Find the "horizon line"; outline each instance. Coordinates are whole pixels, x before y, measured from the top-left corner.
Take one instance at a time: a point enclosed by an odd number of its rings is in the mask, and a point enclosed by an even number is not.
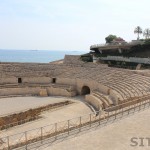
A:
[[[83,51],[89,51],[87,50],[67,50],[69,49],[65,50],[57,50],[43,49],[4,49],[0,48],[0,50],[11,50],[24,51],[72,51],[70,52],[75,51],[80,51],[78,52]],[[90,52],[90,49],[89,50]]]

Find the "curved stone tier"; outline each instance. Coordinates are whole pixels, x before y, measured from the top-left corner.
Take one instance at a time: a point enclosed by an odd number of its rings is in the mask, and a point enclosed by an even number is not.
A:
[[[139,74],[133,71],[115,68],[110,68],[105,65],[101,65],[89,63],[83,63],[75,64],[69,63],[70,59],[73,63],[73,58],[66,57],[65,64],[51,64],[29,63],[0,63],[0,96],[17,95],[23,95],[23,96],[28,94],[33,95],[40,95],[41,91],[44,91],[45,95],[53,95],[74,96],[78,94],[87,95],[85,98],[88,102],[96,104],[97,109],[101,109],[106,108],[119,103],[130,100],[150,94],[150,77]]]

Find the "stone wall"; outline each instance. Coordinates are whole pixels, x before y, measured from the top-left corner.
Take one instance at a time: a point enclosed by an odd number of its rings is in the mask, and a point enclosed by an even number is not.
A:
[[[18,83],[18,79],[15,77],[8,77],[10,78],[6,77],[7,78],[2,77],[4,78],[0,78],[0,84],[14,84]]]
[[[108,95],[115,101],[119,100],[118,99],[117,94],[115,93],[109,88],[108,87],[96,82],[97,81],[84,79],[74,78],[62,78],[60,77],[56,78],[56,83],[52,83],[53,78],[47,77],[22,77],[22,83],[18,84],[18,79],[19,78],[5,78],[4,83],[8,84],[8,86],[2,86],[0,89],[0,96],[11,96],[15,95],[24,96],[28,95],[37,96],[45,95],[50,96],[65,96],[70,97],[74,96],[78,94],[81,95],[82,88],[85,86],[87,86],[89,87],[91,92],[95,90],[99,90],[102,93]],[[13,81],[10,83],[17,83],[14,87],[11,84],[9,88],[9,85],[10,81]],[[43,90],[47,91],[47,94],[41,94]]]
[[[77,89],[78,94],[81,94],[82,88],[82,87],[87,86],[90,88],[90,92],[91,91],[98,88],[97,83],[84,79],[83,80],[81,79],[76,79],[76,83]]]
[[[47,84],[52,83],[52,78],[48,77],[30,77],[26,78],[28,77],[23,77],[22,79],[22,83],[26,83],[35,84]]]
[[[76,86],[76,79],[66,78],[57,78],[56,83],[58,84],[62,84],[69,85]]]
[[[23,83],[38,84],[47,84],[52,83],[52,78],[48,77],[27,77],[21,76],[23,77],[18,77],[21,78],[22,82]],[[18,78],[16,77],[4,77],[6,78],[2,77],[4,78],[0,78],[0,84],[18,84]]]
[[[17,87],[19,88],[6,88],[0,89],[0,96],[7,96],[12,95],[10,96],[17,95],[23,95],[21,96],[30,95],[34,95],[32,96],[36,95],[40,95],[39,94],[41,90],[41,87],[25,87],[21,88]]]
[[[68,90],[70,89],[61,88],[57,87],[53,88],[55,87],[51,87],[47,88],[48,95],[51,96],[49,95],[56,96],[64,96],[71,97],[76,96],[76,91],[75,90],[71,91]]]
[[[93,80],[80,79],[76,79],[76,84],[78,93],[81,94],[82,87],[84,86],[88,86],[92,92],[94,90],[99,90],[100,92],[105,94],[108,95],[109,95],[109,92],[110,88],[108,88],[108,87],[101,84]]]
[[[65,55],[65,57],[63,63],[66,64],[84,64],[84,63],[82,60],[81,62],[80,55]]]
[[[77,94],[75,89],[58,87],[48,86],[50,87],[40,87],[36,86],[38,87],[25,87],[19,88],[21,87],[15,88],[4,88],[0,89],[0,95],[1,97],[8,96],[6,97],[13,96],[29,96],[27,95],[36,96],[64,96],[71,97],[76,95]],[[44,92],[46,94],[41,94]]]

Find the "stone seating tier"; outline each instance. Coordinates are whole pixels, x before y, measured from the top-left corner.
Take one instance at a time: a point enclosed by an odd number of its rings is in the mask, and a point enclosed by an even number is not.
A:
[[[150,77],[142,75],[132,71],[128,70],[121,69],[115,68],[110,68],[105,65],[101,65],[89,63],[76,63],[54,64],[26,63],[0,63],[0,72],[1,80],[5,79],[3,78],[14,77],[18,78],[21,77],[47,77],[51,78],[54,77],[58,78],[79,79],[83,79],[92,82],[92,81],[106,86],[107,87],[115,91],[116,91],[119,96],[119,100],[122,101],[131,98],[138,97],[149,94],[150,90]],[[6,83],[0,82],[0,88],[14,87],[21,86],[16,83],[12,84],[8,84]],[[45,84],[39,83],[39,85],[37,84],[39,86],[50,86]],[[36,86],[36,83],[35,85],[29,83],[25,85],[28,86]],[[72,60],[73,63],[76,59],[76,57],[74,61]],[[68,59],[72,59],[74,58],[70,58]],[[61,85],[58,86],[62,87]]]

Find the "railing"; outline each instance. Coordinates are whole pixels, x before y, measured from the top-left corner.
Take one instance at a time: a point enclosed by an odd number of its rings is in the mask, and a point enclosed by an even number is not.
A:
[[[67,120],[68,121],[59,122],[49,125],[35,129],[23,132],[18,134],[12,135],[5,137],[1,137],[0,140],[0,150],[11,150],[20,147],[24,146],[26,150],[30,144],[37,142],[43,143],[45,139],[52,138],[54,138],[54,140],[57,140],[60,135],[65,134],[70,135],[70,133],[76,131],[76,129],[79,133],[84,127],[89,126],[87,127],[92,127],[93,124],[101,125],[103,122],[107,123],[110,119],[114,120],[118,119],[118,117],[122,118],[125,114],[126,115],[128,116],[131,112],[134,113],[138,111],[143,110],[150,107],[150,95],[140,98],[135,99],[137,100],[127,102],[110,108],[106,109],[103,111],[97,112],[99,113],[96,117],[94,112],[86,115],[71,119]]]
[[[109,44],[93,44],[95,45],[91,45],[90,48],[91,49],[92,48],[96,48],[106,46]]]
[[[90,49],[94,48],[105,47],[111,47],[115,46],[113,47],[118,46],[132,46],[140,44],[142,44],[144,43],[140,41],[138,42],[131,42],[125,43],[121,43],[115,44],[117,43],[113,43],[107,44],[109,43],[103,44],[95,44],[90,46]]]
[[[127,58],[129,57],[115,56],[108,56],[106,57],[100,57],[101,60],[110,60],[121,61],[130,62],[141,63],[146,64],[150,64],[150,58],[145,58],[131,57]]]

